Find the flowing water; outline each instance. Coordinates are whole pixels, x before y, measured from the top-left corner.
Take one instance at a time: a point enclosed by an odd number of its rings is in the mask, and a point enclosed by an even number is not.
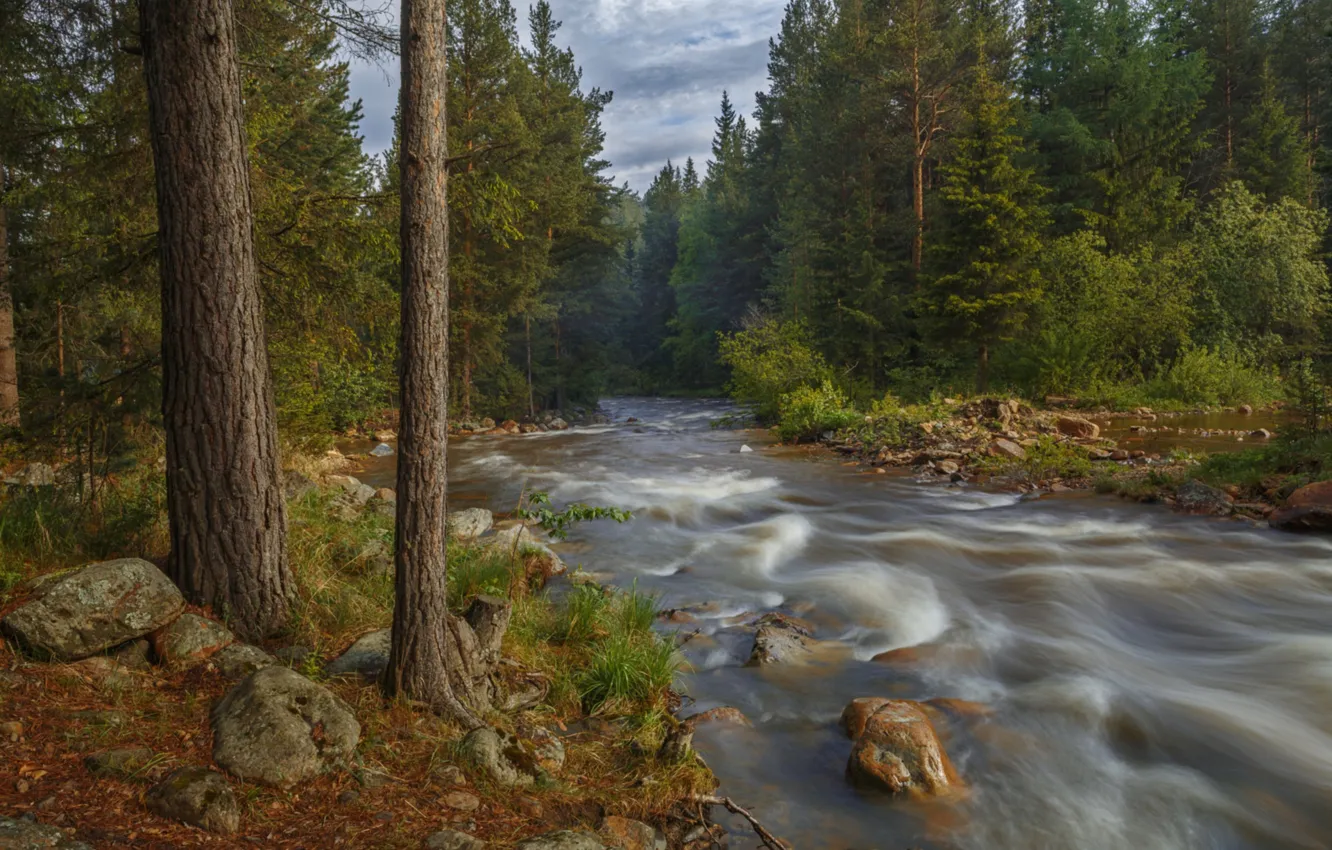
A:
[[[619,425],[521,437],[459,439],[452,444],[453,499],[510,511],[523,487],[548,491],[557,505],[575,501],[629,508],[632,522],[581,524],[565,548],[565,560],[660,594],[665,607],[697,606],[685,649],[694,668],[682,682],[698,708],[735,705],[754,721],[754,728],[702,726],[695,742],[730,794],[798,848],[1090,848],[1320,848],[1332,845],[1332,543],[1232,522],[1178,516],[1160,508],[1085,495],[1035,500],[972,488],[920,484],[894,475],[870,474],[820,453],[772,446],[755,433],[713,430],[708,423],[726,409],[718,403],[625,399],[609,403]],[[900,801],[852,788],[843,775],[851,744],[836,727],[843,705],[858,696],[955,697],[991,705],[992,719],[949,738],[949,750],[971,791],[951,803]],[[796,612],[817,624],[817,636],[834,642],[809,665],[745,668],[753,631],[728,625],[733,615],[774,609]],[[907,668],[870,660],[886,650],[923,644],[935,647]],[[391,484],[389,463],[364,473],[373,484]],[[739,828],[732,846],[750,846]]]

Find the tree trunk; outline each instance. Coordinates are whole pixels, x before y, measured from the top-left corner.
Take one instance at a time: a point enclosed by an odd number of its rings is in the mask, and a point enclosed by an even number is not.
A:
[[[162,291],[162,359],[167,495],[171,542],[168,572],[188,597],[225,615],[238,635],[253,641],[286,627],[293,585],[287,562],[286,525],[273,397],[257,273],[241,88],[231,2],[227,0],[139,0],[157,190]]]
[[[988,392],[989,367],[990,354],[988,345],[982,344],[979,349],[977,383],[977,393],[982,395]]]
[[[527,381],[529,416],[535,420],[532,354],[532,347],[530,314],[524,314],[526,353]]]
[[[446,590],[446,523],[448,367],[448,231],[445,99],[447,86],[445,0],[403,0],[401,15],[401,248],[402,266],[401,341],[401,419],[399,428],[395,568],[395,599],[390,658],[381,684],[387,696],[414,699],[471,727],[483,725],[477,715],[488,707],[487,665],[469,624],[449,614]]]
[[[0,162],[0,428],[19,428],[20,422],[17,365],[13,316],[14,307],[9,279],[7,212],[4,202],[7,174],[3,162]]]

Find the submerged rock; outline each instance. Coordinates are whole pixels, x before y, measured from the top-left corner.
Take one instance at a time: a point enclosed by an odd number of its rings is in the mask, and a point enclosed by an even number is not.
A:
[[[144,560],[128,558],[92,564],[43,584],[33,598],[0,621],[0,628],[33,653],[66,661],[81,659],[143,636],[174,621],[184,608],[184,600],[174,584],[154,565]]]
[[[227,694],[213,711],[214,759],[219,766],[241,779],[286,789],[345,763],[355,750],[361,729],[350,707],[330,691],[283,666],[269,666],[250,675]]]
[[[216,833],[231,834],[238,830],[240,821],[239,806],[233,790],[221,774],[203,767],[190,766],[177,769],[149,791],[145,799],[148,809],[158,815]]]
[[[926,712],[917,703],[901,700],[887,700],[870,714],[854,744],[848,764],[848,774],[854,782],[898,794],[907,792],[928,795],[938,795],[960,785],[960,781]],[[851,721],[858,719],[860,712],[852,711]]]
[[[760,666],[772,664],[804,661],[812,653],[807,640],[812,634],[812,628],[802,620],[777,613],[766,615],[759,620],[753,647],[746,666]]]

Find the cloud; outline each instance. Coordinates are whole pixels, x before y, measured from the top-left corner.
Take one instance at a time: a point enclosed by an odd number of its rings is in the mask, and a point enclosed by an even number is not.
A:
[[[556,17],[565,23],[557,38],[572,49],[584,72],[584,87],[614,91],[614,98],[602,119],[606,134],[606,155],[617,183],[625,181],[641,192],[668,158],[680,163],[692,155],[701,167],[709,152],[715,117],[723,90],[729,91],[737,110],[745,115],[753,110],[755,92],[766,87],[767,40],[777,33],[784,7],[780,0],[550,0]],[[358,62],[352,67],[351,94],[363,100],[366,117],[362,127],[368,151],[378,152],[390,145],[397,86],[397,62],[383,68]]]

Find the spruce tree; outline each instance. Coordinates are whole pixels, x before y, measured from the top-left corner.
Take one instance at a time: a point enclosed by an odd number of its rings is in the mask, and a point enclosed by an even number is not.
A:
[[[1277,90],[1277,82],[1269,64],[1265,63],[1261,76],[1257,100],[1241,125],[1241,140],[1236,158],[1238,176],[1246,183],[1250,190],[1272,203],[1284,198],[1292,198],[1306,205],[1310,196],[1313,177],[1310,171],[1308,153],[1298,120],[1287,112]]]

